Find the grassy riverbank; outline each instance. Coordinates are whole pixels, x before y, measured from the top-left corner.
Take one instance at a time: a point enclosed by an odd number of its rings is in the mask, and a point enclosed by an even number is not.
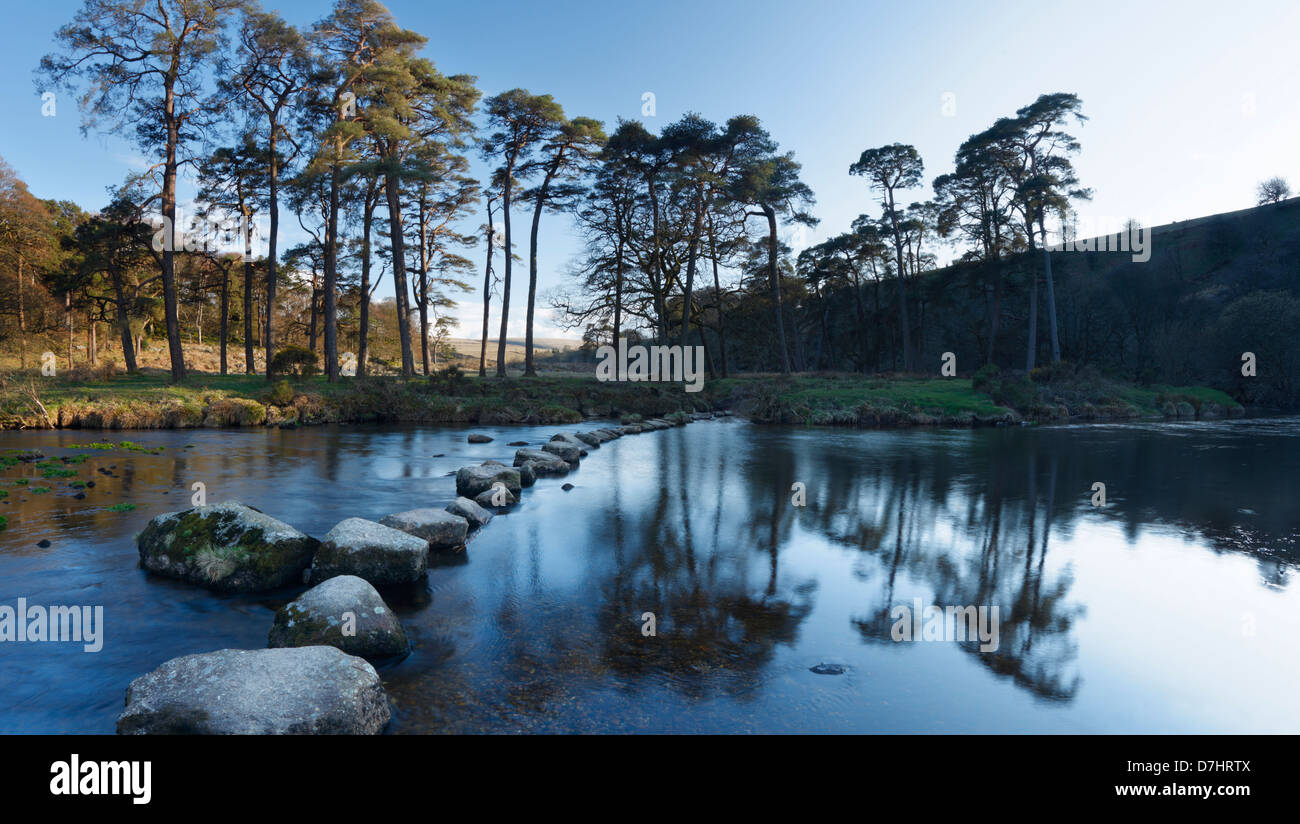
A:
[[[973,378],[823,374],[794,376],[754,375],[709,381],[701,393],[688,393],[678,384],[602,383],[589,376],[561,375],[502,379],[443,373],[433,379],[351,378],[333,385],[318,377],[268,384],[261,376],[196,374],[180,385],[171,384],[165,372],[153,371],[98,380],[12,376],[0,383],[0,428],[142,429],[273,425],[284,426],[383,421],[474,424],[573,423],[586,417],[659,416],[679,410],[729,409],[763,423],[875,426],[942,425],[983,425],[1021,421],[1108,420],[1154,417],[1211,419],[1242,414],[1242,407],[1222,392],[1201,387],[1138,386],[1107,380],[1089,371],[1060,366],[1032,375],[979,373]]]

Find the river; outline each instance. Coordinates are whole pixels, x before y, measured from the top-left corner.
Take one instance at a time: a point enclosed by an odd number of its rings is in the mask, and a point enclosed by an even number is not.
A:
[[[1300,732],[1300,706],[1290,694],[1300,677],[1300,606],[1294,472],[1300,464],[1300,418],[1233,421],[898,431],[764,427],[729,418],[619,439],[593,451],[567,480],[543,479],[469,542],[464,563],[430,569],[427,588],[389,596],[414,645],[410,657],[379,669],[394,708],[390,732]],[[454,427],[354,426],[293,429],[0,432],[0,449],[40,449],[50,456],[90,454],[72,478],[44,480],[33,463],[1,470],[0,604],[103,605],[103,650],[92,653],[73,643],[0,643],[0,733],[112,732],[129,681],[175,656],[226,648],[264,648],[274,611],[300,590],[229,597],[144,573],[132,537],[156,514],[188,507],[193,483],[204,483],[208,502],[239,499],[320,538],[337,521],[451,502],[456,468],[490,458],[510,462],[514,439],[539,444],[563,427],[477,427],[497,440],[471,446]],[[997,607],[997,649],[977,640],[896,640],[896,606]],[[159,452],[73,448],[73,444],[126,439]],[[1106,506],[1093,506],[1096,482],[1105,484]]]

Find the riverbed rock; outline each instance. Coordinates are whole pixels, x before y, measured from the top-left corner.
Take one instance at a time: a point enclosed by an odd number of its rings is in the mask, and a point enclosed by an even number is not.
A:
[[[593,432],[578,432],[573,434],[574,438],[592,448],[597,448],[605,441],[600,436]]]
[[[602,429],[593,430],[593,434],[595,434],[602,438],[606,442],[617,439],[621,437],[621,433],[615,429],[611,428],[600,428]]]
[[[587,447],[589,444],[574,433],[560,433],[553,436],[548,443],[566,445],[572,447],[577,450],[579,458],[587,456],[588,452]]]
[[[468,522],[466,518],[443,509],[419,508],[389,515],[381,519],[381,524],[426,540],[431,551],[455,550],[464,544],[468,529]]]
[[[319,541],[255,509],[234,500],[156,516],[136,538],[142,567],[153,573],[183,580],[221,592],[253,592],[273,589],[300,581],[319,545]]]
[[[520,473],[521,485],[524,487],[530,487],[534,485],[537,478],[534,461],[526,461],[518,467]]]
[[[512,441],[507,444],[509,446],[516,447],[527,446],[529,442],[525,441]]]
[[[550,441],[542,446],[542,451],[550,453],[559,457],[569,463],[571,467],[576,467],[580,461],[584,451],[565,442],[559,441]]]
[[[518,470],[493,462],[478,466],[465,466],[460,468],[456,475],[456,495],[474,499],[482,492],[489,489],[498,482],[503,483],[517,495],[522,491],[522,485]]]
[[[357,576],[342,575],[323,581],[277,612],[267,640],[270,648],[318,646],[330,646],[349,654],[371,659],[382,659],[404,654],[409,651],[409,644],[401,622],[370,583]]]
[[[126,709],[117,719],[118,734],[379,734],[391,720],[386,692],[375,669],[366,661],[327,645],[253,650],[226,649],[171,659],[155,670],[132,681],[126,692]]]
[[[493,438],[484,434],[478,433],[470,433],[467,438],[468,443],[477,444],[493,442]]]
[[[643,430],[640,424],[626,424],[619,426],[617,431],[622,435],[627,435],[640,434]]]
[[[446,511],[467,521],[470,531],[475,530],[484,526],[493,518],[492,513],[479,505],[473,500],[463,497],[459,497],[446,507]]]
[[[531,449],[518,449],[514,458],[516,466],[522,466],[528,463],[535,477],[553,477],[565,475],[574,467],[558,456],[546,451]]]
[[[668,429],[673,426],[666,421],[658,419],[648,419],[641,422],[643,430],[647,428],[657,431]]]
[[[475,503],[486,509],[498,511],[514,506],[518,503],[518,497],[510,490],[503,486],[486,490],[475,497]]]
[[[355,575],[376,586],[396,586],[419,581],[427,572],[429,541],[387,525],[359,518],[348,518],[336,525],[323,539],[312,566],[310,581],[316,583],[341,575]]]

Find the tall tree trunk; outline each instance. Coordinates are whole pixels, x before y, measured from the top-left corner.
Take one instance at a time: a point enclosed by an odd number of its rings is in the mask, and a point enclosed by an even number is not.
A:
[[[724,297],[720,285],[718,260],[714,226],[712,216],[710,216],[708,229],[715,293],[716,309],[718,317],[719,355],[721,377],[726,378],[728,374]]]
[[[556,159],[547,170],[546,174],[538,191],[532,221],[530,237],[530,252],[529,285],[526,314],[525,359],[525,376],[532,377],[536,375],[533,350],[535,302],[538,267],[537,249],[540,218],[545,205],[550,183],[558,170],[561,155],[557,155]]]
[[[423,193],[419,205],[418,221],[419,229],[419,278],[414,290],[419,300],[418,310],[421,334],[421,354],[423,374],[428,377],[431,373],[430,366],[429,346],[428,291],[429,287],[428,270],[429,265],[428,256],[426,218],[426,203]]]
[[[363,208],[363,234],[361,242],[361,269],[358,348],[357,361],[357,374],[363,376],[367,374],[371,262],[371,235],[375,202],[369,190]],[[374,186],[373,179],[369,185]]]
[[[221,267],[222,277],[220,297],[220,375],[228,375],[228,344],[229,322],[229,291],[230,275],[229,268]],[[250,278],[246,277],[246,282]]]
[[[338,217],[340,206],[341,171],[336,161],[331,168],[327,223],[325,237],[325,252],[323,296],[325,370],[327,381],[333,383],[339,380],[339,366],[337,340],[337,270],[338,248]]]
[[[176,204],[177,152],[179,138],[178,127],[174,120],[174,78],[169,77],[165,97],[165,115],[167,119],[167,136],[162,193],[162,212],[169,236],[162,251],[161,278],[163,283],[165,323],[169,349],[172,383],[181,383],[185,378],[186,374],[178,315],[178,300],[175,277],[174,259]]]
[[[992,263],[994,270],[994,285],[993,302],[990,321],[990,337],[988,342],[986,363],[991,365],[994,361],[996,341],[1000,322],[1003,277],[999,261],[995,258]]]
[[[18,313],[20,340],[20,368],[26,369],[26,361],[27,345],[25,331],[25,316],[23,282],[23,271],[24,259],[21,253],[18,257],[17,284]]]
[[[659,338],[662,342],[667,343],[668,333],[667,311],[664,297],[667,290],[666,279],[663,274],[659,234],[660,214],[655,177],[651,175],[648,179],[648,187],[652,210],[652,248],[651,279],[655,286],[654,298],[656,311],[658,316]]]
[[[696,207],[692,233],[688,241],[688,255],[686,281],[684,287],[682,326],[680,340],[680,345],[684,354],[689,334],[694,280],[697,261],[699,241],[703,233],[704,203],[702,187],[698,187],[696,194]]]
[[[480,352],[479,377],[486,377],[486,351],[489,328],[491,282],[492,270],[493,246],[495,233],[492,206],[493,199],[490,195],[487,199],[488,222],[487,241],[487,248],[484,279],[483,298],[483,319]]]
[[[390,241],[393,257],[394,290],[396,298],[398,314],[398,330],[402,361],[402,377],[411,378],[414,374],[414,363],[410,335],[410,317],[408,300],[404,242],[398,177],[394,171],[388,171],[385,178],[385,188],[390,224]]]
[[[245,244],[243,290],[243,329],[245,356],[245,374],[256,374],[255,361],[255,345],[256,339],[254,335],[254,264],[252,258],[252,220],[247,219],[245,229]],[[245,218],[250,218],[246,212]],[[225,337],[223,332],[223,346]]]
[[[616,274],[612,338],[612,343],[616,356],[619,350],[619,344],[621,332],[622,314],[622,294],[624,271],[624,239],[620,228],[616,246]],[[623,380],[622,365],[616,357],[616,379]]]
[[[121,272],[114,269],[110,272],[110,276],[116,296],[116,309],[118,325],[125,362],[128,373],[134,374],[138,370],[129,321],[125,291]]]
[[[1038,303],[1038,288],[1037,273],[1031,269],[1030,274],[1031,281],[1028,326],[1028,339],[1026,361],[1026,372],[1031,371],[1035,368],[1036,362]]]
[[[508,321],[512,267],[511,263],[512,253],[512,239],[510,214],[511,198],[511,177],[513,173],[513,161],[506,164],[502,194],[502,204],[505,250],[505,263],[502,287],[500,331],[498,341],[498,353],[496,373],[498,377],[507,377],[506,360]]]
[[[270,115],[269,154],[269,228],[266,281],[265,318],[262,331],[267,381],[272,379],[269,367],[274,354],[273,323],[277,281],[277,251],[279,216],[278,198],[279,176],[279,168],[277,150],[277,128],[278,110],[273,110]]]
[[[767,219],[769,228],[768,247],[768,261],[770,288],[775,306],[776,327],[782,373],[788,376],[791,372],[790,358],[787,346],[777,262],[778,254],[777,225],[775,211],[770,205],[762,204],[762,209]]]
[[[312,289],[310,299],[310,318],[308,336],[309,350],[315,353],[317,341],[319,293],[319,272],[313,265],[312,280]]]
[[[900,326],[902,338],[903,360],[903,370],[910,373],[913,369],[913,357],[910,325],[905,286],[906,274],[903,251],[903,242],[899,231],[894,200],[893,191],[889,190],[887,200],[894,240],[898,270],[897,274],[899,302]]]
[[[1043,248],[1048,310],[1049,329],[1052,357],[1052,364],[1059,363],[1061,359],[1053,277],[1050,254],[1050,250],[1047,243],[1045,224],[1040,221],[1041,233]]]
[[[65,295],[65,323],[67,334],[67,355],[70,370],[73,366],[74,331],[72,318],[71,289]]]

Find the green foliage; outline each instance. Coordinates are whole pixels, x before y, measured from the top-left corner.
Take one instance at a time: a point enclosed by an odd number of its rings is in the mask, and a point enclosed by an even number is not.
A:
[[[972,378],[972,387],[975,391],[982,392],[987,392],[990,385],[999,377],[1001,370],[996,364],[991,363],[983,366],[975,372]]]
[[[269,370],[272,375],[284,375],[289,374],[300,377],[308,377],[319,372],[318,357],[315,352],[296,346],[286,346],[275,353],[269,366]]]
[[[286,380],[278,380],[262,395],[262,399],[265,403],[278,406],[286,406],[292,402],[295,393],[291,384]]]

